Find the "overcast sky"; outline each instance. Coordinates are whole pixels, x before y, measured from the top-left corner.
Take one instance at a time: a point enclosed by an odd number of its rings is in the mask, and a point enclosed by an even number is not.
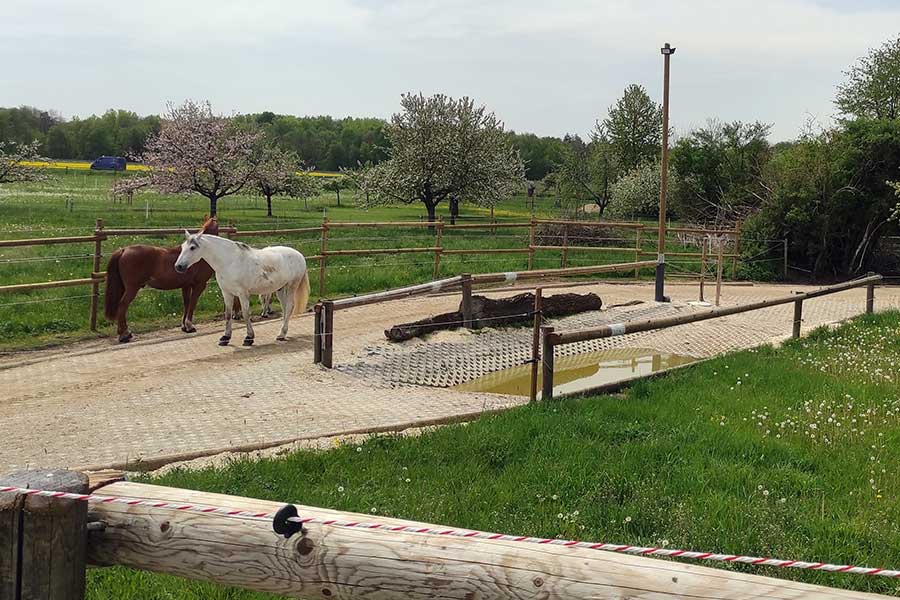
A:
[[[832,97],[844,71],[865,51],[900,34],[900,0],[610,0],[606,1],[490,0],[256,0],[252,1],[196,0],[125,2],[85,0],[0,0],[0,106],[30,105],[56,109],[68,118],[122,107],[142,114],[163,112],[166,102],[208,98],[219,113],[271,111],[298,115],[371,116],[386,117],[396,110],[401,91],[470,95],[497,113],[509,128],[543,135],[586,134],[630,82],[644,85],[654,99],[661,99],[662,61],[658,48],[667,40],[678,49],[672,60],[671,123],[681,133],[710,119],[773,122],[773,140],[793,139],[810,116],[825,124],[833,115]]]

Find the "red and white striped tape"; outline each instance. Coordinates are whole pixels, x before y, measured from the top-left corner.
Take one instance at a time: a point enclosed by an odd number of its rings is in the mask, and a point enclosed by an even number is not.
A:
[[[558,539],[521,536],[461,529],[418,527],[410,525],[392,525],[374,522],[349,521],[328,518],[294,517],[287,520],[306,525],[311,524],[373,531],[377,530],[394,532],[525,543],[581,548],[645,556],[654,556],[766,566],[896,578],[900,578],[900,570],[834,564],[693,551]],[[173,503],[148,499],[72,493],[0,486],[0,493],[17,493],[26,495],[66,499],[104,504],[119,504],[223,516],[243,519],[272,521],[274,513],[249,511],[204,505]]]

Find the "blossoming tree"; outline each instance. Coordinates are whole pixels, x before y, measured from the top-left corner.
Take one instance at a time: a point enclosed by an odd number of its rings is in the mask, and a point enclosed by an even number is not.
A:
[[[318,195],[321,190],[321,186],[315,177],[311,175],[312,169],[305,167],[296,153],[282,149],[273,143],[269,142],[262,147],[258,159],[258,165],[252,181],[251,191],[256,194],[266,199],[267,211],[267,216],[273,216],[272,209],[272,197],[279,196],[301,198],[306,202],[308,198]]]
[[[348,173],[356,185],[357,198],[365,205],[420,202],[424,204],[430,221],[435,221],[437,205],[445,200],[449,202],[469,201],[484,206],[490,206],[521,189],[524,184],[524,165],[517,150],[511,145],[502,123],[495,115],[466,97],[456,99],[440,94],[425,98],[422,94],[404,94],[401,100],[402,112],[395,114],[385,128],[385,134],[390,144],[388,159],[373,166],[365,166],[353,173]]]
[[[146,174],[124,179],[114,187],[114,193],[129,194],[142,187],[151,187],[163,193],[197,193],[209,199],[211,216],[216,216],[219,199],[238,193],[251,183],[259,167],[259,145],[262,134],[257,130],[241,126],[233,119],[214,114],[209,103],[188,101],[180,106],[169,106],[158,133],[148,138],[142,160],[150,169]]]
[[[9,142],[0,141],[0,184],[44,180],[48,178],[46,172],[27,164],[28,162],[45,160],[39,155],[39,143],[36,141],[29,144],[16,144]]]

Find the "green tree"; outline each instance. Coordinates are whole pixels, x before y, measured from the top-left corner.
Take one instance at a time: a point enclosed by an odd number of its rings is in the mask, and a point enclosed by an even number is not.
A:
[[[598,123],[596,133],[607,139],[615,152],[616,158],[623,172],[630,171],[642,163],[655,160],[660,154],[662,131],[662,109],[649,96],[641,85],[632,84],[626,88],[621,98],[609,109],[607,118],[603,120],[602,125]]]
[[[672,194],[680,218],[700,222],[734,223],[746,217],[762,200],[765,194],[762,173],[773,153],[767,139],[771,126],[757,122],[752,123],[732,122],[727,124],[712,120],[706,126],[694,130],[675,144],[670,155],[670,164],[683,183],[678,195]]]
[[[559,182],[565,197],[576,202],[576,208],[588,200],[597,205],[599,214],[603,214],[611,199],[612,187],[618,176],[620,165],[616,150],[602,127],[598,126],[590,143],[586,143],[577,135],[566,135],[564,141],[566,149],[558,172]]]
[[[57,125],[51,128],[47,136],[46,147],[46,153],[51,158],[61,159],[72,158],[74,155],[74,147],[66,128],[61,125]]]
[[[519,190],[524,183],[524,165],[518,153],[509,142],[499,118],[468,98],[455,99],[441,94],[425,98],[422,94],[404,94],[401,101],[402,111],[394,115],[384,131],[389,142],[388,159],[372,166],[365,166],[349,174],[356,184],[357,196],[363,204],[422,203],[425,207],[430,221],[435,221],[437,205],[446,200],[473,202],[482,205],[491,205]]]
[[[844,74],[849,78],[845,83],[839,85],[835,101],[836,106],[843,114],[857,118],[890,119],[900,118],[900,37],[885,43],[880,48],[872,49]]]
[[[865,270],[871,251],[880,237],[893,226],[891,219],[897,201],[889,182],[900,168],[900,120],[877,120],[857,119],[837,128],[803,136],[797,143],[774,157],[766,171],[767,195],[759,211],[747,223],[757,236],[769,238],[789,237],[791,264],[811,271],[816,278],[852,275]]]
[[[509,137],[512,144],[519,152],[525,164],[527,179],[534,181],[542,180],[562,163],[566,150],[564,142],[560,138],[552,137],[542,137],[529,133],[518,134],[510,131]]]

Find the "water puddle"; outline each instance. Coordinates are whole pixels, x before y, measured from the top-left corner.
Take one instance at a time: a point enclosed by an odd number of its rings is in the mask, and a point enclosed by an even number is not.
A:
[[[665,353],[647,349],[618,348],[556,358],[554,381],[554,395],[582,391],[603,385],[652,373],[676,366],[691,363],[697,359],[688,356]],[[485,392],[527,397],[530,392],[531,365],[524,365],[491,373],[452,388],[456,390]],[[538,376],[538,395],[541,388],[540,370]]]

